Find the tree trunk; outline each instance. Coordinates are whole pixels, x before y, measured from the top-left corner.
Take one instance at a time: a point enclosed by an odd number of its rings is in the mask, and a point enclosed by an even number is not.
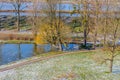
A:
[[[59,51],[62,51],[62,45],[63,44],[59,43]]]
[[[34,55],[37,55],[38,53],[37,45],[38,44],[34,43]]]
[[[17,31],[20,31],[20,10],[18,8],[17,17]]]
[[[94,49],[96,49],[96,44],[97,36],[97,32],[95,30],[94,41]]]
[[[37,46],[36,42],[34,42],[34,55],[38,54]],[[36,40],[37,34],[36,32],[32,33],[34,34],[34,41]]]
[[[107,45],[106,44],[106,34],[104,32],[104,42],[103,40],[104,45],[103,46]]]
[[[110,62],[110,71],[112,74],[113,64],[113,59],[111,59]]]
[[[85,26],[84,33],[84,44],[86,48],[87,40],[87,30]]]
[[[62,42],[60,38],[59,39],[59,51],[63,51],[62,46]]]

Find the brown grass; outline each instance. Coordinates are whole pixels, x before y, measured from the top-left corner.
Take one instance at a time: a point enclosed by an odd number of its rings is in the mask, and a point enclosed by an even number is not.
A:
[[[7,33],[3,32],[0,32],[0,40],[33,40],[33,35],[31,34],[21,34],[13,33],[9,33],[5,32]]]

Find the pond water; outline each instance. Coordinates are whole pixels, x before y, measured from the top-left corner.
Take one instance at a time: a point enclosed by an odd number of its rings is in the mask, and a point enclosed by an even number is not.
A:
[[[0,44],[0,65],[6,64],[11,62],[27,58],[34,56],[35,56],[35,51],[34,53],[35,49],[34,51],[35,47],[34,49],[35,45],[33,44]],[[55,48],[53,49],[50,44],[45,44],[43,45],[39,45],[37,46],[37,50],[41,53],[45,53],[50,51],[53,50],[57,50],[57,48]],[[68,51],[79,50],[79,45],[75,44],[69,44],[67,45],[62,45],[64,51]]]
[[[0,47],[0,65],[7,64],[8,63],[22,59],[29,58],[27,57],[32,57],[33,56],[34,46],[33,44],[1,44]]]

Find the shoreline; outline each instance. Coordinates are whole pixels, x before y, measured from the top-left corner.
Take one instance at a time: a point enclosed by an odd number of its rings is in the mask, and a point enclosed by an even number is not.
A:
[[[37,62],[50,59],[53,58],[62,56],[72,54],[76,53],[75,52],[75,51],[71,52],[62,52],[55,54],[48,55],[42,54],[37,56],[33,56],[33,57],[21,60],[7,64],[8,65],[1,65],[0,68],[0,72],[2,72],[13,69],[26,65],[27,65]],[[97,50],[83,50],[81,51],[76,51],[77,54],[78,53],[80,52],[81,53],[89,52],[93,52]],[[47,53],[45,54],[49,54],[51,53]]]
[[[24,40],[0,40],[0,44],[26,44],[24,43],[29,44],[34,44],[35,42],[34,41]]]

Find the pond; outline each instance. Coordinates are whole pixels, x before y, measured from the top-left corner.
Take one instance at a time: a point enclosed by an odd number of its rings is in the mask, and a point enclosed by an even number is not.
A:
[[[23,59],[25,59],[30,57],[35,56],[35,51],[34,53],[35,49],[35,45],[33,44],[0,44],[0,65],[8,64],[8,63],[16,61]],[[44,53],[49,52],[52,50],[59,50],[57,48],[53,47],[52,48],[50,44],[45,44],[43,45],[39,45],[38,44],[37,49],[40,53]],[[79,50],[79,45],[75,44],[70,44],[66,45],[62,45],[63,49],[63,51],[68,51]]]
[[[27,57],[32,57],[33,56],[34,46],[33,44],[1,44],[0,47],[0,65],[7,64],[8,63],[22,59],[29,58]]]

